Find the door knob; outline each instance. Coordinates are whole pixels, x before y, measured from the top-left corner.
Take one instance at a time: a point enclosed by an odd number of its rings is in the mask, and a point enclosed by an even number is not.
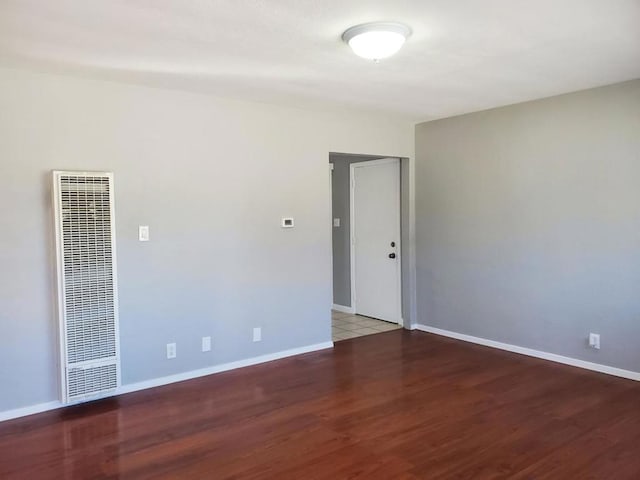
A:
[[[394,253],[390,253],[388,256],[389,258],[394,259],[396,258],[396,254]]]

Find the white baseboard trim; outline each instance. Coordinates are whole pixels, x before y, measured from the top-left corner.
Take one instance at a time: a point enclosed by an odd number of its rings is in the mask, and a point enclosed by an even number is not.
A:
[[[121,386],[116,394],[124,394],[196,378],[222,372],[268,362],[288,357],[316,351],[334,347],[331,341],[282,351],[264,355],[195,370],[125,385]]]
[[[636,372],[586,361],[560,355],[505,343],[446,330],[420,324],[414,324],[411,328],[421,331],[464,341],[485,346],[520,354],[555,362],[615,376],[633,380],[640,381],[640,372]]]
[[[12,419],[35,414],[60,408],[64,405],[59,401],[51,401],[53,402],[48,402],[34,405],[0,412],[0,422]]]
[[[355,314],[355,310],[353,307],[349,307],[337,304],[333,304],[332,309],[336,311],[343,312],[341,313]]]
[[[134,383],[121,386],[112,396],[120,395],[173,383],[231,370],[276,360],[302,354],[326,349],[333,348],[334,343],[330,341],[297,348],[285,350],[273,353],[213,366],[191,371]],[[66,406],[59,401],[54,401],[0,412],[0,422],[60,408]]]

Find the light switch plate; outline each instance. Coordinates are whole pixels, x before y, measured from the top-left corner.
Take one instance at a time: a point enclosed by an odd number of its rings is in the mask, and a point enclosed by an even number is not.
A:
[[[202,352],[207,352],[211,350],[211,337],[209,336],[205,336],[207,337],[202,337]]]
[[[340,227],[340,218],[334,218],[333,221],[333,226],[336,227]]]
[[[150,240],[149,227],[150,226],[139,226],[139,241],[144,242],[148,241]]]

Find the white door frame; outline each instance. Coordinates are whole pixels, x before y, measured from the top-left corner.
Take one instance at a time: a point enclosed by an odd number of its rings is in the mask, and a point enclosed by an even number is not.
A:
[[[401,159],[396,157],[359,162],[350,164],[350,176],[349,180],[350,190],[350,278],[351,300],[351,307],[356,314],[357,312],[355,290],[356,283],[355,260],[355,254],[356,246],[354,241],[355,237],[355,169],[384,164],[397,163],[398,167],[397,175],[400,176],[400,171]],[[403,326],[404,322],[402,316],[402,255],[401,222],[398,222],[397,231],[397,259],[398,263],[397,274],[397,284],[398,306],[399,310],[397,316],[399,325]],[[400,210],[398,213],[400,220],[402,217],[401,194],[399,191],[399,206]],[[401,187],[401,182],[399,177],[399,184]]]

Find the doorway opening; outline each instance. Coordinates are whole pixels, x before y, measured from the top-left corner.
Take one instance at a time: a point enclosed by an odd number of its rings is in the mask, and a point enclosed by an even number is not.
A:
[[[338,341],[403,328],[404,295],[403,282],[403,243],[407,235],[403,235],[402,219],[408,206],[403,194],[403,161],[409,160],[396,157],[331,153],[329,159],[331,171],[333,280],[332,339]]]

